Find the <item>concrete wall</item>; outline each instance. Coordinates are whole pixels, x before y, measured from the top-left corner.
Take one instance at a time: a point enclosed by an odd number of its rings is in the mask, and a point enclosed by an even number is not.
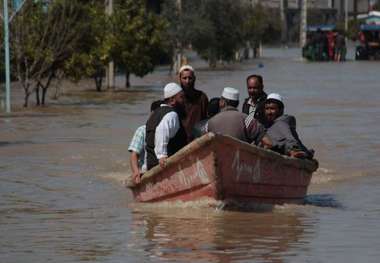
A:
[[[344,13],[344,4],[345,0],[308,0],[308,8],[315,8],[324,9],[333,8],[338,10],[338,13],[341,9]],[[255,4],[260,3],[265,6],[273,8],[279,8],[281,0],[245,0],[250,2],[254,5]],[[379,0],[357,0],[358,4],[358,13],[364,13],[368,12],[368,3],[371,1],[374,3]],[[288,8],[298,8],[300,0],[288,0]],[[348,10],[350,13],[354,11],[354,0],[348,0]]]

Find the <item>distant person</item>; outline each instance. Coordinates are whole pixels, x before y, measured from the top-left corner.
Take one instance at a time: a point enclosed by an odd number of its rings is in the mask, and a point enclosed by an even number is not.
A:
[[[249,97],[245,99],[242,108],[242,112],[248,115],[246,122],[247,128],[253,120],[256,119],[260,121],[258,122],[263,122],[264,118],[264,105],[267,95],[264,91],[264,85],[262,76],[258,75],[249,75],[246,80],[247,89]]]
[[[189,65],[185,65],[180,68],[179,73],[179,78],[180,84],[184,92],[185,96],[185,109],[186,115],[182,121],[183,126],[186,132],[188,142],[192,141],[192,130],[196,123],[207,118],[208,97],[205,93],[199,90],[195,89],[195,84],[196,78],[194,69]]]
[[[328,51],[328,57],[330,61],[333,61],[335,56],[334,57],[335,49],[335,44],[336,32],[332,31],[330,31],[327,33]]]
[[[146,163],[145,143],[146,133],[146,125],[142,125],[136,129],[136,130],[128,148],[128,150],[130,153],[130,166],[132,173],[132,178],[133,182],[138,183],[140,182],[140,179],[143,173],[147,170]],[[161,105],[162,101],[158,100],[159,101],[155,101],[151,104],[150,111],[151,113]]]
[[[267,145],[270,149],[283,154],[298,158],[313,158],[313,152],[308,150],[301,142],[298,135],[296,131],[296,120],[294,116],[284,114],[284,106],[282,97],[276,93],[269,94],[265,103],[266,130],[266,134],[270,141],[270,145]]]
[[[247,136],[247,132],[245,124],[246,114],[239,112],[237,108],[239,104],[239,92],[236,88],[226,87],[223,91],[222,95],[219,102],[220,112],[213,117],[208,121],[208,131],[224,135],[228,135],[237,139],[247,142],[248,140]]]
[[[207,119],[205,119],[195,124],[194,128],[193,129],[193,138],[196,138],[201,136],[207,133],[208,131],[208,120],[217,114],[220,110],[219,104],[220,98],[213,98],[209,101],[208,108],[208,112]]]
[[[184,93],[181,87],[175,83],[169,83],[164,88],[164,103],[152,113],[146,124],[146,142],[147,164],[147,169],[149,170],[158,164],[163,168],[166,164],[166,159],[170,156],[174,154],[179,150],[186,145],[186,133],[181,123],[180,119],[184,112]]]
[[[318,27],[314,35],[313,40],[314,45],[316,54],[316,60],[319,61],[323,60],[323,56],[324,42],[325,40],[323,31],[319,28]]]
[[[336,37],[335,52],[335,61],[339,62],[345,60],[346,50],[346,44],[344,35],[339,32],[338,33]]]

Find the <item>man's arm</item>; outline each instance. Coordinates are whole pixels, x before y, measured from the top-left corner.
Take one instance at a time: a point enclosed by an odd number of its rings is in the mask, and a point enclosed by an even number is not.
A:
[[[132,173],[132,176],[133,182],[138,183],[140,182],[141,176],[141,172],[139,168],[138,162],[139,158],[139,154],[133,151],[131,151],[130,158],[130,165]]]
[[[144,145],[145,147],[145,125],[144,125],[142,126],[141,126],[136,130],[128,148],[128,150],[131,154],[130,155],[130,166],[132,173],[132,177],[133,181],[137,183],[140,179],[141,171],[139,165],[139,159],[141,155],[142,157],[145,150]]]
[[[288,123],[284,122],[279,123],[281,132],[285,138],[285,154],[292,156],[290,157],[302,158],[307,156],[307,154],[304,150],[301,142],[299,141],[298,136],[295,130],[295,119],[293,116]],[[293,131],[291,127],[291,125],[293,127]]]
[[[156,128],[155,139],[155,148],[154,150],[158,160],[161,166],[165,166],[165,161],[168,156],[167,145],[168,147],[169,140],[175,136],[180,127],[180,123],[177,112],[169,112],[169,113],[165,115],[159,124]]]

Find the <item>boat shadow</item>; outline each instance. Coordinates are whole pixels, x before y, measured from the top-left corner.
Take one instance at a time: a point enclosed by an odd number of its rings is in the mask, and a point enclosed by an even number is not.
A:
[[[312,195],[307,195],[304,200],[304,205],[308,205],[320,207],[327,207],[339,209],[343,209],[344,207],[342,203],[337,200],[335,195],[331,194],[310,194]]]

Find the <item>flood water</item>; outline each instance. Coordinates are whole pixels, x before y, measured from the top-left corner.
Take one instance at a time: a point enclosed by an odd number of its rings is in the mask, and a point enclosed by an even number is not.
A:
[[[225,69],[210,70],[201,61],[192,61],[196,68],[197,88],[202,89],[211,97],[219,96],[224,86],[236,87],[246,97],[245,78],[252,73],[263,74],[266,92],[278,92],[285,97],[285,111],[296,116],[299,134],[306,145],[314,149],[321,166],[314,175],[305,205],[292,205],[276,206],[273,211],[260,210],[251,212],[228,211],[207,207],[206,203],[145,205],[134,203],[131,193],[121,183],[129,171],[127,147],[135,129],[146,121],[151,101],[160,97],[160,88],[171,79],[164,67],[143,79],[131,79],[136,86],[130,92],[105,93],[101,96],[90,92],[76,92],[45,108],[0,118],[0,263],[37,262],[275,262],[379,262],[380,232],[378,225],[380,214],[380,102],[378,62],[308,63],[301,60],[298,49],[264,49],[264,58],[235,65],[227,65]],[[117,81],[121,86],[123,81],[120,76]]]

